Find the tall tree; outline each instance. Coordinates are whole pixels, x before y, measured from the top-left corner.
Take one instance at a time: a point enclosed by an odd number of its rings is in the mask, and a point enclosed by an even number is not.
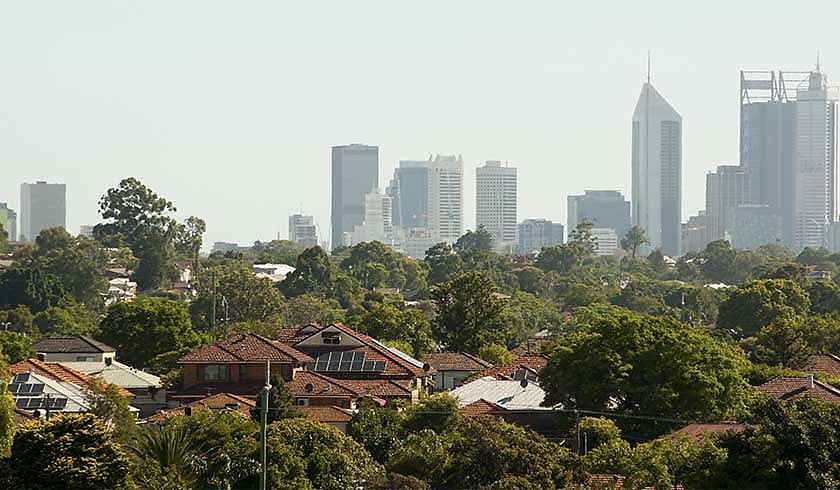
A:
[[[271,388],[268,394],[268,412],[267,417],[268,423],[276,422],[287,418],[302,417],[306,416],[295,406],[293,396],[282,378],[275,375],[271,379]],[[251,410],[252,419],[258,422],[262,420],[263,393],[262,391],[257,395],[256,407]]]
[[[461,253],[471,250],[491,251],[494,245],[492,236],[483,225],[479,225],[475,231],[468,231],[455,242],[454,249],[456,252]]]
[[[430,270],[428,277],[429,283],[435,284],[447,281],[453,279],[463,271],[463,265],[461,257],[455,252],[451,245],[445,242],[441,242],[433,246],[426,251],[424,260]]]
[[[309,293],[314,294],[327,295],[333,290],[333,276],[331,263],[325,251],[319,245],[307,249],[297,258],[296,269],[291,273],[279,285],[281,292],[288,297]]]
[[[183,223],[177,225],[175,240],[175,249],[178,254],[193,261],[195,268],[198,263],[199,253],[201,248],[203,236],[206,231],[206,224],[204,220],[195,216],[191,216]]]
[[[505,307],[505,300],[500,298],[495,285],[487,274],[479,272],[467,272],[452,280],[433,286],[431,293],[432,299],[437,309],[437,316],[432,328],[436,338],[449,350],[466,352],[476,354],[483,344],[495,342],[499,336],[498,327],[502,324]]]
[[[650,242],[645,233],[644,229],[637,225],[632,226],[621,240],[621,247],[626,251],[630,252],[632,257],[635,258],[639,249],[644,245],[649,244]]]
[[[194,314],[199,306],[209,322],[211,319],[212,303],[215,297],[217,320],[227,313],[229,322],[267,321],[278,317],[283,310],[283,297],[269,279],[257,277],[249,268],[241,264],[230,266],[214,266],[201,272],[197,277],[198,300],[191,305]]]
[[[721,327],[735,330],[739,334],[745,337],[752,336],[761,328],[769,324],[778,318],[806,315],[810,307],[810,301],[805,291],[795,283],[789,280],[777,279],[768,279],[749,282],[733,290],[728,297],[720,306],[717,324]]]

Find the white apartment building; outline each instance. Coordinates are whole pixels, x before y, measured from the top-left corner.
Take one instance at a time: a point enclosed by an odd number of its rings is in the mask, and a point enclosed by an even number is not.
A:
[[[495,245],[509,244],[516,242],[517,222],[517,171],[515,167],[505,166],[499,161],[486,161],[485,165],[476,169],[476,226],[483,226],[492,235]]]
[[[379,241],[387,245],[393,245],[393,232],[391,210],[392,210],[391,197],[384,195],[379,189],[375,189],[370,192],[366,193],[364,199],[364,218],[361,224],[355,226],[353,230],[350,234],[350,241],[349,245],[355,245],[363,242],[372,241]]]
[[[600,256],[605,256],[614,255],[619,248],[619,239],[615,230],[611,228],[592,228],[591,233],[597,242],[595,253]]]
[[[463,158],[459,155],[456,159],[455,155],[447,156],[438,155],[429,159],[428,212],[428,227],[438,242],[454,243],[463,234]]]

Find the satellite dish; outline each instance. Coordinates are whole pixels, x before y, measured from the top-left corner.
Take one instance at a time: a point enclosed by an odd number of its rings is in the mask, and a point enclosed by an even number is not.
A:
[[[314,390],[314,386],[310,383],[307,383],[304,388],[304,389],[306,393],[310,393]]]
[[[429,363],[424,363],[422,367],[423,371],[427,373],[431,370],[431,367]]]
[[[520,385],[523,389],[527,388],[527,387],[529,383],[527,379],[528,378],[524,378],[520,381]]]

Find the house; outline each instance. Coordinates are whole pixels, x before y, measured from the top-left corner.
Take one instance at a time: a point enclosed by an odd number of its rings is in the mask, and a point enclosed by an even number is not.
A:
[[[56,362],[64,366],[87,375],[96,377],[130,391],[133,395],[131,404],[139,410],[141,417],[146,417],[166,407],[166,392],[163,388],[159,377],[117,362],[114,348],[86,336],[68,337],[46,338],[34,344],[33,348],[40,358],[48,362]]]
[[[809,371],[822,374],[831,377],[840,377],[840,357],[832,354],[821,354],[812,356],[810,357],[808,365]]]
[[[15,401],[15,407],[19,410],[38,416],[54,413],[75,413],[88,411],[90,407],[87,397],[87,391],[81,386],[67,381],[59,380],[31,371],[15,373],[8,385],[8,389]]]
[[[492,364],[477,357],[466,353],[448,352],[441,352],[437,353],[429,353],[424,356],[422,360],[430,365],[437,372],[434,376],[435,390],[450,390],[461,384],[463,380],[467,378],[474,373],[493,366]]]
[[[308,407],[300,407],[304,414],[311,420],[329,425],[346,434],[348,424],[352,418],[352,411],[332,406],[306,406]]]
[[[743,424],[731,423],[695,423],[687,425],[675,431],[673,434],[685,436],[692,440],[696,440],[706,436],[719,434],[740,433],[746,430],[747,426]]]
[[[171,396],[184,404],[218,393],[229,393],[242,396],[255,397],[265,383],[266,365],[270,365],[270,374],[272,378],[276,376],[287,382],[292,380],[295,373],[303,370],[305,365],[313,359],[307,355],[281,342],[268,339],[255,333],[232,335],[220,341],[183,356],[178,362],[183,369],[183,381],[181,387]]]
[[[517,380],[498,379],[491,376],[487,376],[467,383],[451,391],[451,395],[458,399],[459,407],[465,407],[479,400],[483,400],[502,407],[506,410],[547,410],[541,406],[546,394],[537,383],[524,380]]]
[[[521,356],[512,362],[504,365],[489,367],[471,376],[467,381],[470,381],[484,377],[491,377],[502,380],[518,380],[527,379],[535,382],[539,382],[539,372],[545,365],[547,360],[544,356],[532,355]]]
[[[138,284],[132,281],[128,278],[117,277],[109,280],[109,287],[106,299],[104,304],[109,305],[119,301],[131,301],[136,300]]]
[[[757,387],[760,391],[777,400],[781,401],[785,401],[807,396],[825,402],[840,404],[840,390],[830,385],[814,379],[813,374],[799,377],[777,377]]]
[[[61,382],[67,382],[86,389],[89,384],[91,377],[86,374],[66,366],[60,363],[50,362],[45,362],[38,359],[27,359],[11,365],[10,364],[9,369],[12,375],[20,374],[30,372]],[[135,395],[125,388],[119,387],[119,393],[128,399],[131,404]]]
[[[459,412],[463,415],[469,417],[473,417],[481,415],[498,415],[503,413],[507,410],[503,406],[486,400],[482,398],[466,405],[460,407]]]
[[[250,410],[256,407],[256,401],[248,398],[228,393],[218,393],[199,400],[193,401],[175,408],[160,411],[146,419],[150,422],[158,422],[172,416],[182,415],[185,416],[191,416],[192,414],[205,409],[216,411],[225,410],[234,410],[246,417],[250,417]]]
[[[370,337],[354,330],[340,323],[326,325],[311,324],[301,327],[282,329],[279,333],[279,341],[311,357],[312,361],[306,364],[306,370],[321,373],[332,379],[340,380],[342,385],[360,394],[387,399],[401,398],[416,402],[421,391],[430,391],[434,368],[394,348],[389,347]]]
[[[252,264],[252,270],[257,277],[268,279],[273,283],[281,282],[291,273],[295,271],[295,267],[285,264],[280,264],[265,263],[261,264]]]

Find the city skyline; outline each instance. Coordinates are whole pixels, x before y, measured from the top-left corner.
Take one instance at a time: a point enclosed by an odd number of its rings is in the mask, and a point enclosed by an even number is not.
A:
[[[55,16],[45,20],[35,5],[14,4],[1,22],[0,37],[8,74],[2,83],[4,162],[0,199],[19,209],[19,183],[40,180],[65,182],[71,190],[67,203],[70,231],[98,220],[96,200],[124,176],[133,175],[179,206],[178,216],[201,215],[208,223],[206,246],[215,241],[264,242],[284,233],[286,215],[299,211],[314,216],[323,235],[330,225],[329,199],[321,195],[329,176],[329,147],[357,141],[380,146],[379,185],[387,183],[400,159],[455,153],[464,155],[464,229],[474,229],[474,168],[487,159],[515,161],[519,171],[519,218],[542,217],[563,223],[567,214],[565,196],[593,187],[620,190],[630,199],[628,114],[644,78],[646,52],[652,52],[653,82],[685,117],[682,222],[705,206],[705,175],[721,164],[738,163],[739,71],[743,69],[808,69],[814,67],[818,48],[825,73],[837,79],[840,55],[831,51],[837,3],[816,1],[814,11],[774,12],[757,2],[710,2],[698,7],[646,1],[643,5],[616,5],[608,18],[595,6],[564,7],[546,2],[526,10],[498,3],[430,4],[405,10],[386,4],[350,7],[345,5],[230,7],[188,1],[176,6],[141,5],[130,11],[103,3],[55,6]],[[422,39],[402,35],[407,27],[431,25],[460,34],[443,39]],[[744,23],[758,8],[765,12],[762,23]],[[194,25],[193,36],[183,37],[183,24]],[[705,27],[716,24],[716,36],[710,38]],[[195,22],[195,10],[203,11],[202,22]],[[152,30],[158,34],[150,42],[144,34]],[[489,29],[506,35],[485,36]],[[743,39],[763,39],[745,46]]]

